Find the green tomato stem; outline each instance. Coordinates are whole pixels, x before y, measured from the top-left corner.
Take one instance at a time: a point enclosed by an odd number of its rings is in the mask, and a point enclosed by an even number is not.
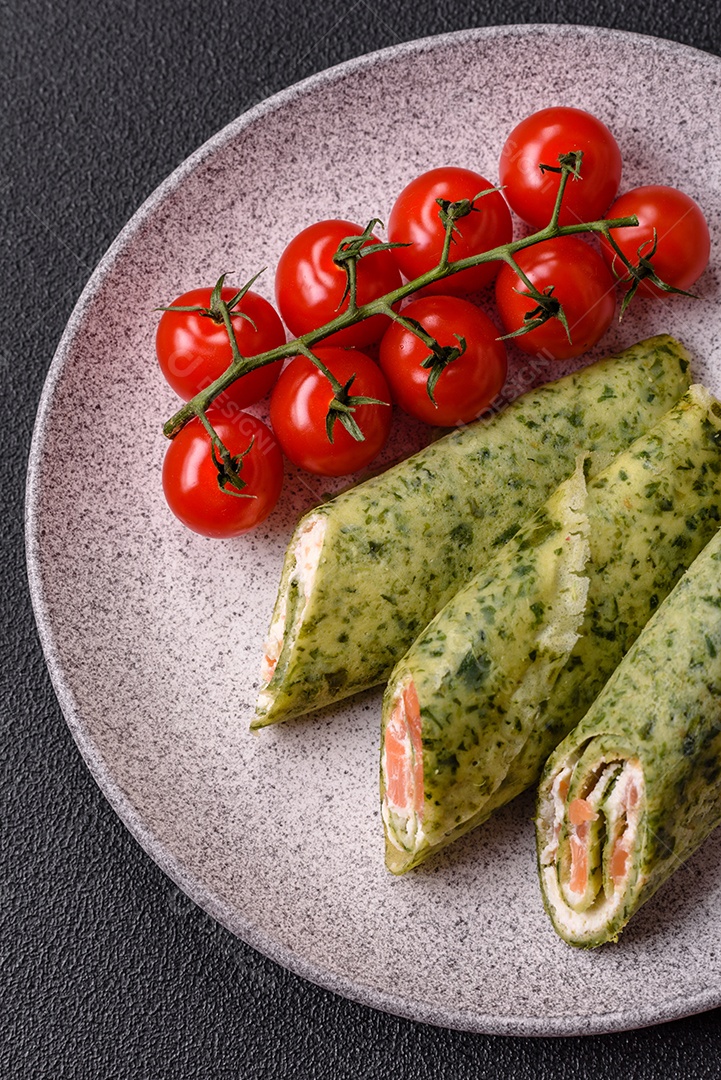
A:
[[[362,305],[352,306],[324,325],[276,348],[250,357],[243,357],[238,353],[224,373],[180,408],[163,426],[163,434],[171,440],[192,418],[201,416],[214,400],[238,379],[249,372],[280,360],[299,354],[312,355],[312,347],[333,334],[379,314],[388,314],[388,310],[423,288],[467,269],[493,261],[502,261],[514,265],[513,256],[518,252],[543,241],[561,236],[589,233],[608,235],[610,229],[637,226],[639,221],[635,216],[560,226],[552,219],[547,226],[535,233],[489,250],[445,265],[441,262],[429,271],[405,283],[381,297]],[[561,179],[568,174],[564,169]]]

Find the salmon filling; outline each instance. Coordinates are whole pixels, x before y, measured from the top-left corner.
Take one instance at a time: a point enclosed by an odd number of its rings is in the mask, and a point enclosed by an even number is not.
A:
[[[401,850],[412,850],[422,835],[422,823],[424,800],[423,771],[422,726],[418,696],[412,680],[402,686],[396,697],[385,731],[381,759],[381,770],[383,789],[382,814],[392,843]]]
[[[596,923],[602,926],[622,904],[631,873],[631,855],[637,840],[642,809],[644,785],[641,765],[635,760],[602,762],[592,771],[577,776],[573,761],[559,770],[552,783],[546,822],[548,840],[540,856],[541,868],[549,898],[568,925],[590,931]]]

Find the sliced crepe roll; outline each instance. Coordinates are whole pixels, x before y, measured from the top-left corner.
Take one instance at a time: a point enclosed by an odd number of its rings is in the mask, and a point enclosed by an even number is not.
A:
[[[577,727],[566,737],[548,761],[540,784],[536,825],[540,880],[545,905],[558,934],[571,945],[591,947],[616,939],[634,912],[683,864],[721,821],[721,533],[717,533],[659,608]]]
[[[578,452],[588,449],[616,454],[652,425],[689,388],[688,354],[676,340],[662,335],[523,396],[493,418],[451,433],[397,466],[316,508],[302,519],[290,541],[266,643],[254,728],[311,711],[386,680],[393,666],[435,614],[467,579],[471,578],[573,470]]]
[[[653,612],[718,527],[721,512],[721,406],[703,387],[695,386],[655,426],[588,483],[581,466],[470,583],[459,590],[394,668],[384,697],[381,764],[381,794],[388,868],[400,874],[489,817],[491,813],[537,780],[547,756],[581,718]]]

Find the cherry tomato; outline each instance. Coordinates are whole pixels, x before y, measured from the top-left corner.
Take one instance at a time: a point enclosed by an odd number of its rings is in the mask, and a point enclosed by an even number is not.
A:
[[[326,430],[326,417],[334,392],[329,380],[310,360],[303,356],[294,357],[282,373],[271,396],[270,409],[271,424],[286,456],[297,465],[309,472],[327,476],[341,476],[364,468],[376,457],[387,441],[391,424],[390,390],[380,368],[367,356],[361,352],[334,347],[313,350],[343,387],[355,375],[349,390],[350,397],[361,396],[370,397],[389,404],[362,404],[355,407],[352,415],[364,436],[364,441],[357,441],[337,419],[332,427],[333,443],[329,441]]]
[[[563,306],[571,336],[570,343],[563,324],[556,318],[551,318],[535,329],[513,338],[515,345],[526,354],[543,354],[548,359],[567,359],[581,355],[598,342],[613,321],[615,307],[615,282],[600,254],[586,242],[574,236],[565,236],[542,242],[518,252],[516,258],[521,269],[541,294],[553,285],[552,296]],[[526,285],[510,266],[505,264],[496,282],[496,302],[505,329],[508,334],[523,325],[524,314],[535,309],[536,303],[528,293]]]
[[[484,411],[503,386],[507,369],[506,352],[503,342],[498,340],[499,332],[488,317],[474,304],[456,296],[427,296],[413,301],[403,309],[403,315],[418,322],[442,346],[459,346],[459,336],[465,340],[466,350],[444,367],[433,391],[435,404],[430,400],[427,389],[430,369],[421,365],[430,354],[430,348],[413,333],[398,323],[394,323],[385,334],[380,347],[380,364],[388,380],[395,401],[405,412],[431,425],[450,426],[474,420]]]
[[[526,118],[513,129],[502,149],[499,166],[500,182],[510,206],[521,219],[535,228],[543,228],[551,218],[559,186],[559,173],[541,171],[540,164],[557,167],[559,155],[579,150],[583,152],[579,179],[568,179],[558,222],[563,225],[600,219],[617,193],[621,177],[622,161],[618,144],[606,125],[584,110],[566,107],[551,107],[539,111]]]
[[[397,198],[389,217],[388,234],[390,242],[407,244],[411,246],[392,249],[393,257],[405,277],[410,280],[430,270],[439,262],[444,244],[445,228],[439,214],[438,198],[454,203],[466,199],[470,201],[494,186],[480,174],[463,168],[443,167],[426,172],[410,182]],[[497,192],[492,192],[476,201],[471,212],[457,221],[448,259],[452,262],[492,249],[511,240],[513,227],[511,217],[503,197]],[[479,290],[491,282],[498,272],[501,263],[493,262],[469,269],[425,287],[424,294],[462,295]]]
[[[220,490],[217,479],[218,473],[213,461],[209,436],[199,420],[195,419],[186,425],[170,443],[163,463],[162,482],[167,503],[177,518],[193,531],[212,538],[234,537],[250,530],[268,517],[278,500],[283,482],[283,459],[277,442],[269,428],[253,415],[236,409],[229,418],[212,408],[207,415],[219,437],[232,455],[243,455],[239,474],[246,484],[242,497]]]
[[[156,351],[162,372],[172,388],[186,401],[212,382],[226,370],[232,359],[231,347],[224,323],[212,316],[194,312],[166,311],[162,315],[156,333]],[[285,344],[285,333],[281,320],[272,305],[258,294],[248,290],[237,307],[253,321],[233,314],[232,323],[241,355],[250,357]],[[215,401],[220,407],[231,402],[240,407],[245,407],[265,397],[275,383],[282,368],[282,360],[251,372],[235,382]],[[203,309],[209,309],[213,289],[200,287],[182,294],[169,306],[198,306]],[[222,299],[228,303],[238,291],[225,285],[221,291]]]
[[[349,297],[341,303],[346,285],[346,271],[333,259],[343,239],[364,234],[361,227],[348,221],[335,219],[316,223],[305,229],[291,240],[281,255],[277,267],[275,283],[277,305],[283,319],[293,335],[298,337],[327,323],[348,307]],[[402,283],[390,250],[384,250],[361,258],[357,265],[357,303],[361,305],[393,290]],[[388,325],[388,318],[379,314],[324,339],[323,345],[331,345],[363,347],[379,340]],[[365,247],[377,242],[375,238],[368,241]]]
[[[657,276],[667,284],[685,291],[691,287],[707,266],[710,252],[710,239],[708,226],[699,205],[689,196],[674,188],[660,185],[649,185],[632,189],[618,198],[607,213],[608,219],[637,215],[639,222],[638,227],[627,227],[613,230],[614,239],[627,259],[634,265],[638,265],[640,255],[649,258]],[[627,269],[609,244],[602,237],[602,252],[607,263],[617,277],[621,279],[627,276]],[[669,295],[649,281],[642,281],[636,293],[647,296]],[[651,255],[655,230],[657,242],[656,251]]]

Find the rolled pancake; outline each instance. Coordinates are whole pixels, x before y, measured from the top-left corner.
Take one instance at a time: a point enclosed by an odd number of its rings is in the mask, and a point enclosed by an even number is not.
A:
[[[588,483],[581,465],[479,575],[454,596],[395,667],[384,696],[381,767],[381,791],[387,866],[395,873],[403,872],[478,824],[537,779],[548,755],[583,715],[657,607],[717,529],[721,515],[721,405],[702,387],[696,386],[646,434]]]
[[[545,905],[558,934],[570,944],[590,948],[615,939],[637,909],[678,869],[721,822],[721,533],[715,535],[658,609],[577,727],[564,739],[547,763],[539,789],[536,825],[540,881]]]
[[[400,464],[321,505],[302,518],[288,546],[262,664],[262,685],[252,726],[256,728],[308,712],[385,681],[393,667],[420,632],[463,583],[477,573],[574,468],[578,451],[589,449],[614,454],[628,446],[678,400],[689,386],[689,357],[682,345],[668,336],[658,336],[523,396],[492,418],[455,431]]]

